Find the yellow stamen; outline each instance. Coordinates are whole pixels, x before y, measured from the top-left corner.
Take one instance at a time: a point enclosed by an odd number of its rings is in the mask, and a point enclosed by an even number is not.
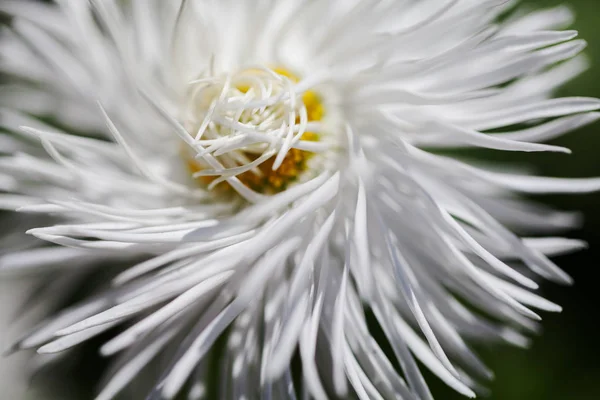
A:
[[[237,175],[238,179],[246,186],[258,192],[265,194],[273,194],[283,191],[301,175],[307,168],[308,161],[314,154],[310,152],[293,148],[288,151],[281,164],[277,169],[273,171],[273,165],[275,161],[275,156],[268,159],[253,170]],[[306,91],[301,98],[306,108],[308,122],[321,121],[326,113],[320,96],[315,91]],[[188,158],[187,163],[188,169],[193,173],[199,172],[208,168],[203,162]],[[299,78],[287,69],[275,67],[274,72],[289,79],[294,82],[299,82]],[[305,132],[300,139],[307,141],[319,141],[319,134],[312,132]],[[228,183],[224,182],[214,187],[218,192],[231,194],[232,190]],[[196,179],[203,185],[207,186],[217,178],[213,176],[204,176]],[[251,151],[242,151],[242,155],[251,161],[255,160],[261,155]],[[244,84],[235,85],[236,89],[243,93],[247,93],[252,87],[244,82]],[[301,122],[298,116],[296,123]]]

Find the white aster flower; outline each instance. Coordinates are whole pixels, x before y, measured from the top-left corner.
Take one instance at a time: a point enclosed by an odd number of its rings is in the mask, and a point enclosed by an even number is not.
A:
[[[47,279],[36,300],[56,304],[75,288],[95,277],[88,298],[51,316],[14,345],[14,349],[35,348],[40,353],[60,353],[110,329],[112,336],[99,350],[114,361],[98,399],[110,399],[131,384],[137,385],[134,398],[171,399],[183,390],[191,400],[212,392],[225,399],[335,398],[427,400],[433,398],[421,374],[418,362],[460,393],[471,397],[491,374],[469,348],[465,341],[501,341],[524,346],[539,317],[531,308],[557,312],[561,308],[535,294],[535,275],[565,284],[570,280],[547,256],[580,248],[581,242],[556,237],[532,238],[518,236],[574,225],[576,216],[543,208],[523,199],[522,194],[587,192],[600,189],[600,180],[547,178],[468,163],[450,155],[451,148],[481,148],[524,152],[569,150],[540,143],[598,119],[599,100],[586,98],[551,99],[552,91],[587,67],[578,53],[585,47],[574,31],[561,30],[572,16],[564,7],[527,14],[509,12],[514,3],[503,0],[147,0],[60,0],[53,4],[16,0],[2,2],[0,10],[13,17],[1,36],[1,70],[11,80],[2,87],[2,126],[8,131],[0,137],[0,207],[21,212],[10,217],[31,227],[27,241],[6,226],[0,268],[5,273],[34,272]]]

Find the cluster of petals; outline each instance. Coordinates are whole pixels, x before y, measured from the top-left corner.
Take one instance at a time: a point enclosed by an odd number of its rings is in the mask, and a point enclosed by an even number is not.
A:
[[[573,15],[564,7],[524,13],[507,0],[129,0],[58,0],[53,3],[7,0],[0,3],[0,12],[12,17],[0,36],[0,72],[11,78],[0,87],[0,209],[18,212],[4,213],[0,275],[34,274],[42,281],[29,303],[58,309],[12,346],[14,350],[37,348],[40,366],[56,363],[88,339],[111,332],[99,352],[113,361],[97,399],[108,400],[127,389],[134,398],[173,399],[184,389],[191,400],[217,391],[222,399],[342,398],[424,400],[433,398],[420,370],[424,367],[458,392],[473,398],[492,374],[468,346],[470,341],[528,345],[528,335],[539,330],[537,310],[560,311],[560,307],[536,294],[538,277],[565,284],[571,280],[549,257],[585,247],[579,240],[540,235],[579,224],[576,214],[552,210],[526,199],[527,195],[599,191],[600,180],[540,177],[523,170],[473,162],[455,155],[455,149],[480,148],[516,152],[569,152],[565,148],[543,143],[599,119],[600,100],[580,97],[553,98],[556,89],[588,67],[576,31],[565,30]],[[272,157],[275,172],[292,148],[316,155],[287,189],[273,195],[249,188],[240,177]],[[301,96],[310,91],[323,97],[324,120],[311,123]],[[63,307],[64,300],[83,285],[91,289],[82,301]],[[209,166],[191,175],[182,152]],[[248,146],[261,149],[256,159],[243,161]],[[276,72],[280,66],[298,75],[297,81]],[[211,186],[198,184],[198,176],[215,176]],[[220,196],[214,186],[228,185],[233,193]],[[320,133],[318,142],[302,139],[307,131]],[[241,81],[250,82],[252,91],[238,89]]]

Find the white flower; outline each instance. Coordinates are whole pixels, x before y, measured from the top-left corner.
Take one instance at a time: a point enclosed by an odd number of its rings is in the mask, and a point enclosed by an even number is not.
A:
[[[460,393],[475,397],[477,383],[491,374],[465,343],[465,339],[527,345],[526,333],[536,329],[539,316],[528,307],[557,312],[560,308],[535,294],[535,275],[566,284],[570,279],[547,256],[578,249],[583,243],[563,238],[529,238],[516,235],[572,226],[578,220],[571,214],[552,211],[525,200],[520,195],[600,190],[599,179],[553,179],[477,165],[451,156],[450,149],[472,147],[524,152],[569,150],[540,143],[598,119],[599,100],[586,98],[550,99],[552,91],[587,67],[575,32],[560,30],[572,17],[564,7],[526,14],[508,12],[513,3],[505,0],[218,0],[159,1],[63,0],[50,4],[16,0],[2,2],[0,9],[14,17],[1,36],[1,70],[14,78],[2,88],[2,124],[9,132],[0,137],[0,207],[19,211],[31,237],[17,248],[4,242],[0,268],[5,273],[36,272],[48,280],[37,300],[56,303],[95,274],[94,288],[85,300],[50,317],[14,346],[51,354],[67,350],[116,326],[119,332],[99,349],[116,360],[98,399],[109,399],[130,384],[147,364],[155,380],[136,380],[151,392],[150,399],[172,398],[185,388],[193,400],[217,388],[222,399],[293,398],[300,389],[310,398],[432,399],[416,361]],[[386,337],[386,344],[375,341],[373,328]],[[302,367],[292,374],[292,358]],[[214,344],[222,336],[227,345]]]

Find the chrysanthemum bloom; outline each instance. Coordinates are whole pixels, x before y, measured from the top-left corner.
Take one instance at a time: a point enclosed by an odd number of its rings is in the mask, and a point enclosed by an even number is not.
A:
[[[518,236],[575,224],[573,215],[545,209],[523,199],[522,194],[590,191],[600,189],[600,180],[547,178],[478,165],[451,156],[451,149],[472,147],[524,152],[568,150],[541,142],[598,119],[599,100],[585,98],[550,99],[553,90],[585,69],[576,32],[560,30],[572,17],[564,7],[530,14],[510,13],[507,0],[315,0],[61,1],[51,4],[5,0],[0,7],[14,18],[1,37],[2,71],[13,78],[2,92],[2,124],[9,132],[1,137],[0,206],[20,212],[11,220],[28,225],[29,240],[5,245],[0,267],[5,272],[37,272],[46,279],[36,300],[53,303],[86,281],[86,299],[51,316],[13,346],[58,354],[108,330],[112,334],[98,351],[115,360],[98,399],[109,399],[133,382],[137,388],[132,398],[171,399],[184,390],[192,400],[214,392],[222,399],[295,398],[298,392],[310,398],[432,399],[417,361],[463,395],[473,396],[490,373],[469,348],[466,341],[502,341],[525,346],[525,333],[536,329],[539,317],[531,308],[557,312],[560,308],[535,294],[537,276],[568,284],[569,278],[547,256],[579,248],[580,242],[555,237],[531,238]]]

